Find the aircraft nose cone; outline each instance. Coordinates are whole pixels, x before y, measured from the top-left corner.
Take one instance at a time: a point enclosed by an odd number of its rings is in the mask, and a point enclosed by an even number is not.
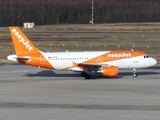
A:
[[[151,63],[154,65],[158,64],[157,63],[157,60],[153,58]]]

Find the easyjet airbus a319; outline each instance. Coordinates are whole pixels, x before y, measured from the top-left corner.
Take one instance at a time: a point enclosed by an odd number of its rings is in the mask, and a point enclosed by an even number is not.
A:
[[[135,77],[137,76],[136,71],[137,68],[145,68],[153,66],[157,63],[157,61],[144,52],[140,51],[130,50],[121,50],[105,51],[101,51],[85,52],[87,51],[81,52],[43,52],[37,49],[34,45],[25,35],[19,28],[20,27],[13,26],[9,28],[10,32],[14,46],[15,51],[17,55],[9,55],[6,59],[11,60],[22,64],[34,66],[42,68],[46,68],[54,70],[64,70],[81,72],[81,76],[87,78],[85,79],[90,79],[90,74],[88,74],[92,72],[100,74],[107,77],[114,77],[118,75],[118,71],[120,68],[133,69],[133,76]]]

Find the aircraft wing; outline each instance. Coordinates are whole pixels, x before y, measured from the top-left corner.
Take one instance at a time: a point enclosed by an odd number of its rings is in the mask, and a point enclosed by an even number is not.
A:
[[[78,66],[83,68],[84,70],[93,71],[98,71],[104,68],[108,68],[115,67],[118,69],[117,65],[111,64],[110,63],[106,64],[100,63],[102,64],[88,63],[87,64],[85,63],[86,64],[81,63],[76,65],[78,65]]]
[[[81,63],[77,65],[79,66],[83,66],[81,67],[85,66],[89,66],[87,67],[92,66],[98,66],[96,67],[100,66],[98,67],[107,66],[105,67],[112,66],[118,66],[112,63],[111,65],[110,63],[106,64],[100,63],[102,64],[89,63]]]

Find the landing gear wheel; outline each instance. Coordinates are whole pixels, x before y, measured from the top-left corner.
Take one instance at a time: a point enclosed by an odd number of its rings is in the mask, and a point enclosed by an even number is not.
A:
[[[90,79],[90,75],[88,74],[86,74],[85,77],[85,79]]]
[[[82,77],[85,77],[86,76],[86,72],[84,70],[81,74]]]
[[[137,74],[135,73],[134,72],[133,77],[137,77]]]
[[[136,69],[134,67],[133,72],[133,77],[137,77]]]

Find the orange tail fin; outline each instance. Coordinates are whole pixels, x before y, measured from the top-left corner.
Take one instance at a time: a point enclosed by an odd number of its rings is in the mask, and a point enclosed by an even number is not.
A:
[[[26,36],[19,28],[20,27],[14,26],[10,27],[9,28],[10,32],[14,46],[15,51],[17,55],[23,55],[28,54],[39,53],[39,51],[33,44]]]

